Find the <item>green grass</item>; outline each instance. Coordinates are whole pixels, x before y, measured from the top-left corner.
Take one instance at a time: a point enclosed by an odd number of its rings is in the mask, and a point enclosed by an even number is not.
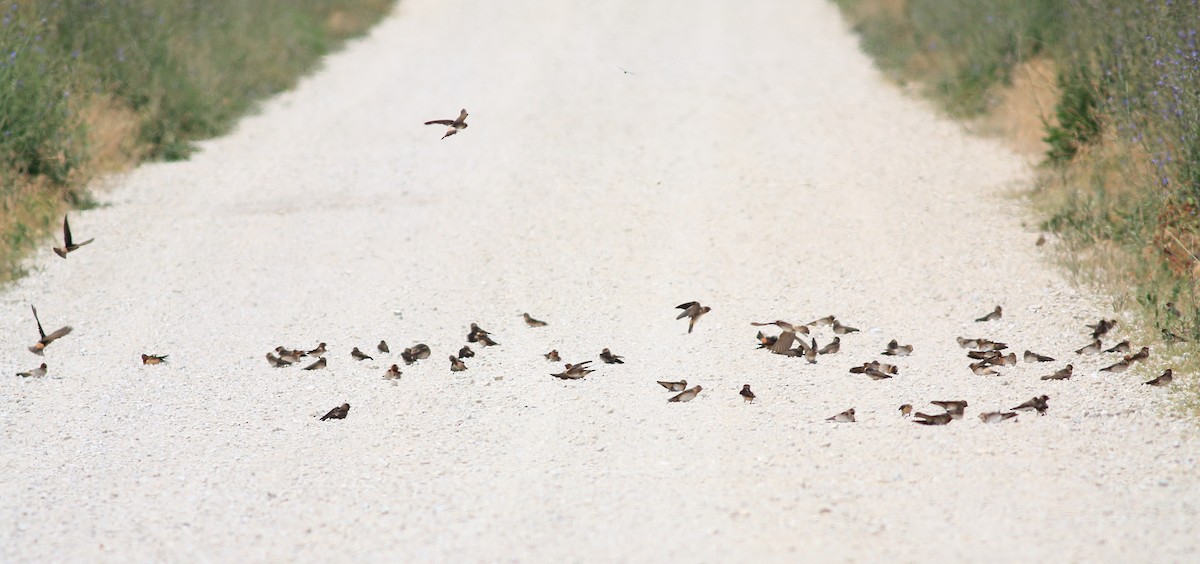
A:
[[[21,251],[40,239],[65,205],[86,202],[79,188],[97,169],[97,161],[110,145],[122,145],[120,160],[131,163],[144,159],[184,159],[191,153],[193,141],[224,133],[259,100],[286,89],[315,66],[320,57],[380,19],[391,7],[395,0],[206,0],[201,2],[170,0],[12,0],[0,3],[0,282],[11,277]],[[96,119],[133,121],[128,140],[97,139],[97,132],[111,130]],[[88,111],[97,107],[107,108],[107,112]]]

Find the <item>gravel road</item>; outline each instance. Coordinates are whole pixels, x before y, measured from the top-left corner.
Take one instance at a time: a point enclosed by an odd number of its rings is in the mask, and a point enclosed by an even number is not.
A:
[[[1015,197],[1032,179],[1027,165],[995,143],[974,138],[882,80],[827,0],[525,2],[407,0],[370,35],[328,59],[325,68],[186,162],[151,164],[109,182],[101,209],[71,215],[76,239],[97,238],[64,261],[46,249],[29,260],[31,274],[0,294],[0,498],[0,561],[584,561],[926,561],[1179,561],[1196,559],[1200,485],[1194,422],[1172,418],[1170,390],[1139,385],[1168,362],[1160,354],[1122,374],[1097,373],[1119,356],[1073,354],[1091,339],[1084,325],[1110,314],[1101,300],[1065,282]],[[862,331],[843,336],[841,351],[809,362],[756,350],[754,321],[807,321],[831,314]],[[974,376],[955,337],[987,337],[1058,358],[1057,362],[1001,368],[999,376]],[[945,426],[915,426],[896,407],[952,398],[970,401],[965,418]],[[879,356],[892,338],[915,347],[895,378],[878,381],[846,371]],[[45,349],[48,377],[12,377],[44,360],[25,351],[37,338],[28,305],[36,305],[47,330],[69,324],[75,332]],[[263,355],[277,346],[309,348],[328,342],[327,369],[270,368]],[[446,357],[461,347],[473,321],[498,340],[452,374]],[[989,426],[975,416],[1049,394],[1049,412]],[[549,377],[563,368],[541,356],[553,348],[568,362],[593,360],[597,372],[574,382]],[[704,390],[690,403],[672,403],[656,381],[682,378]],[[470,127],[447,139],[425,120],[453,117],[466,107]],[[674,306],[693,299],[713,308],[690,333]],[[422,341],[433,356],[406,367],[397,352]],[[383,338],[394,352],[356,362],[351,347],[372,353]],[[1070,363],[1076,367],[1071,381],[1038,379]],[[343,401],[352,406],[345,420],[317,420]],[[602,365],[596,356],[607,346],[626,364]],[[169,354],[165,365],[143,366],[141,353]],[[853,406],[857,423],[824,421]],[[759,399],[747,405],[737,393],[748,382]],[[973,322],[1001,303],[1002,320]],[[827,327],[812,332],[822,346],[833,337]],[[523,311],[549,323],[529,329]],[[398,361],[402,379],[381,378]]]

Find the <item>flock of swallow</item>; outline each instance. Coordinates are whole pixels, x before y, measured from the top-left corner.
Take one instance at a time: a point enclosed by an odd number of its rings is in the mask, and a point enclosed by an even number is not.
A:
[[[805,324],[792,323],[781,320],[750,323],[755,327],[776,326],[781,332],[776,336],[766,335],[760,330],[756,336],[759,348],[779,355],[802,358],[814,365],[820,356],[839,353],[841,337],[858,331],[830,315]],[[1005,354],[1006,344],[983,338],[958,337],[957,341],[972,361],[968,366],[975,375],[988,376],[1000,374],[995,368],[1017,365],[1015,352]],[[1123,353],[1122,359],[1099,370],[1108,373],[1122,373],[1132,365],[1149,357],[1149,347],[1143,347],[1136,353],[1127,355],[1132,349],[1128,339],[1106,349],[1101,340],[1116,324],[1115,320],[1102,319],[1089,327],[1092,341],[1073,352],[1077,355]],[[278,369],[299,364],[304,357],[313,358],[302,369],[308,371],[324,369],[327,365],[327,344],[322,342],[311,350],[278,347],[265,355],[269,365]],[[900,415],[923,425],[944,425],[964,417],[968,402],[964,400],[937,400],[929,403],[943,409],[942,413],[913,412],[913,405],[905,403],[899,407]],[[489,332],[472,323],[466,338],[468,344],[449,357],[451,372],[467,371],[466,359],[476,356],[470,343],[485,348],[497,345]],[[1039,395],[1006,411],[983,412],[978,416],[984,423],[996,423],[1017,417],[1019,411],[1033,411],[1043,416],[1048,409],[1049,395]],[[866,375],[873,380],[891,379],[900,373],[896,365],[875,360],[850,368],[849,373]],[[30,305],[40,337],[28,350],[40,356],[48,345],[70,333],[73,328],[65,326],[47,334],[44,330],[35,306]],[[704,390],[699,384],[689,388],[686,380],[657,382],[665,389],[675,393],[667,402],[689,402]],[[675,319],[688,318],[688,334],[693,333],[696,322],[712,309],[693,301],[675,307],[681,311]],[[595,371],[587,361],[566,363],[562,371],[550,375],[556,378],[570,380],[582,379]],[[64,215],[63,228],[64,245],[52,248],[62,259],[95,239],[74,243],[68,219]],[[429,120],[426,124],[448,126],[442,140],[466,128],[467,112],[464,108],[456,119]],[[433,351],[424,343],[403,349],[400,356],[407,366],[429,357]],[[913,354],[913,345],[901,345],[893,338],[880,355],[904,357]],[[1041,380],[1069,380],[1074,372],[1074,364],[1070,364],[1054,372],[1041,376]],[[344,403],[320,417],[322,421],[346,418],[351,405]],[[820,347],[812,333],[818,327],[830,327],[834,337],[825,345]],[[1025,349],[1022,359],[1025,363],[1052,362],[1054,358]],[[826,419],[840,423],[856,422],[855,409],[851,408]],[[605,364],[624,364],[623,358],[604,348],[598,356]],[[1173,379],[1172,369],[1143,384],[1166,387]],[[21,377],[40,378],[49,373],[45,362],[36,368],[16,374]],[[1003,315],[1002,306],[997,307],[974,321],[982,323],[999,320]],[[155,365],[167,362],[168,355],[141,354],[142,364]],[[398,364],[392,364],[383,375],[384,380],[399,380],[403,374]],[[524,321],[530,328],[545,327],[547,323],[524,313]],[[738,393],[748,403],[757,399],[748,383]],[[375,359],[355,346],[349,355],[358,361]],[[552,363],[562,362],[558,350],[552,350],[543,356]],[[385,340],[375,345],[378,353],[391,354]]]

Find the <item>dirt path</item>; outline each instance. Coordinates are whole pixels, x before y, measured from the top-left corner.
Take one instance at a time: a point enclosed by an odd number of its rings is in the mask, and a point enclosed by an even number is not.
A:
[[[406,0],[396,14],[302,85],[187,162],[144,166],[118,183],[107,207],[72,217],[76,236],[98,239],[63,262],[46,250],[30,262],[36,271],[0,296],[0,364],[10,373],[36,366],[28,304],[36,303],[46,326],[74,325],[74,333],[46,349],[50,377],[0,379],[0,560],[251,560],[560,561],[900,560],[1178,561],[1196,557],[1200,486],[1191,423],[1167,419],[1165,391],[1140,385],[1152,365],[1115,375],[1096,374],[1114,355],[1079,357],[1071,352],[1089,340],[1084,326],[1107,312],[1062,280],[1020,225],[1021,207],[1003,196],[1029,180],[1024,165],[994,144],[971,138],[881,81],[827,1],[509,2]],[[808,320],[830,314],[861,330],[816,364],[754,350],[752,320]],[[957,336],[986,336],[1057,357],[1059,362],[1004,368],[998,378],[972,375]],[[945,427],[921,427],[899,417],[897,405],[968,399],[967,418]],[[627,358],[580,381],[555,380],[543,353],[556,348],[568,363],[593,358],[605,346]],[[893,380],[873,381],[846,369],[875,358],[892,337],[916,347]],[[263,355],[277,345],[309,347],[329,342],[328,370],[270,368]],[[479,351],[466,372],[451,374],[446,357],[462,346],[471,321],[491,330],[500,346]],[[405,367],[396,353],[356,363],[349,349],[370,350],[382,338],[396,350],[420,341],[432,346],[433,358]],[[1049,414],[986,426],[975,415],[1049,394]],[[705,388],[696,401],[672,404],[654,381],[681,378]],[[470,110],[469,129],[449,139],[424,120],[454,116],[462,106]],[[713,307],[690,335],[672,307],[692,299]],[[353,407],[345,421],[320,422],[315,418],[346,400]],[[1070,361],[1077,370],[1069,382],[1038,380]],[[835,425],[824,419],[853,406],[859,422]],[[141,366],[143,351],[170,354],[165,366]],[[997,303],[1005,307],[1000,322],[972,322]],[[397,386],[380,378],[394,361],[405,371]],[[750,383],[760,401],[744,406],[737,390]],[[524,310],[551,324],[527,329]]]

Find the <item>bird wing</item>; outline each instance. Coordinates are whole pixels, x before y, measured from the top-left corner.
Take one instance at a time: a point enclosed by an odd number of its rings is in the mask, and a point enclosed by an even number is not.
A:
[[[461,109],[458,118],[454,120],[453,124],[465,127],[465,119],[467,118],[468,114],[465,109]]]
[[[428,121],[423,124],[428,125],[434,124],[450,126],[454,124],[454,120],[443,119],[445,120],[436,120]]]
[[[777,340],[775,344],[771,346],[771,351],[777,354],[781,354],[791,349],[792,346],[796,339],[796,334],[791,331],[784,331]]]
[[[69,226],[68,217],[67,215],[64,215],[63,229],[64,235],[64,247],[70,247],[72,244],[72,237]]]
[[[48,344],[68,334],[72,331],[72,326],[65,326],[61,328],[48,335],[44,335],[41,341],[45,344]]]
[[[44,331],[37,314],[36,307],[31,304],[31,308],[36,321],[39,333],[40,339],[44,340],[46,338],[46,334]]]

